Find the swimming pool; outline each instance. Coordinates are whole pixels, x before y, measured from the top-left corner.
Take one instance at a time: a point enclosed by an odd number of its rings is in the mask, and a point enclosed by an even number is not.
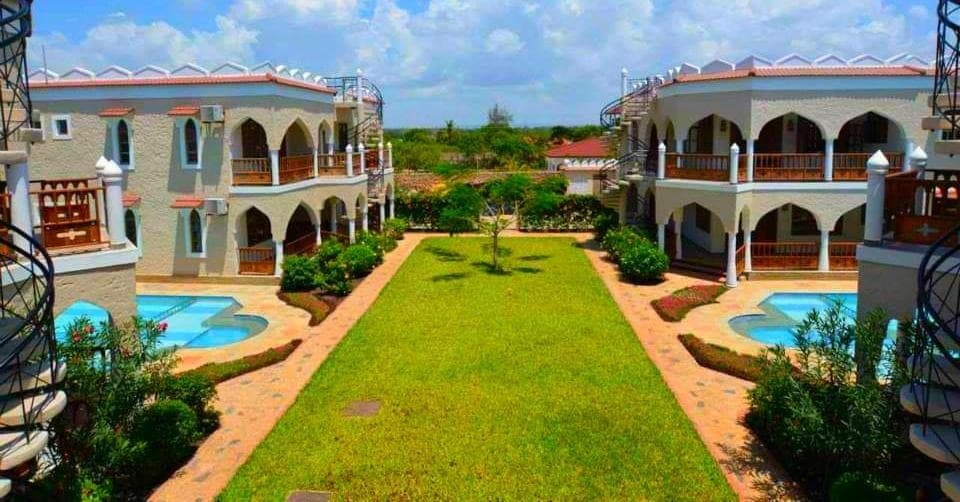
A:
[[[847,320],[852,323],[856,319],[857,305],[857,295],[853,293],[774,293],[760,303],[759,308],[765,313],[736,316],[729,321],[731,328],[738,333],[768,345],[783,345],[789,348],[795,347],[794,330],[810,311],[816,310],[823,311],[829,308],[836,302],[841,302]]]
[[[261,333],[269,324],[263,317],[236,314],[242,305],[231,297],[193,296],[137,295],[137,313],[141,318],[167,323],[167,329],[160,341],[161,347],[208,348],[218,347],[238,342]],[[107,321],[108,315],[104,309],[92,303],[81,301],[75,303],[58,315],[55,321],[56,332],[59,339],[65,338],[67,326],[81,317],[87,317],[95,326]]]

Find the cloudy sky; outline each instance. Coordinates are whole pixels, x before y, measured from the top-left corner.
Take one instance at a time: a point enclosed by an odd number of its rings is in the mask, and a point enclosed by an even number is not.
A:
[[[34,3],[34,36],[31,40],[31,68],[42,67],[40,47],[45,47],[48,66],[57,72],[79,65],[95,71],[114,63],[133,69],[149,64],[171,66],[191,62],[211,66],[230,60],[250,65],[266,60],[327,75],[351,73],[361,67],[385,92],[387,127],[440,125],[447,118],[468,126],[483,123],[486,109],[495,102],[504,103],[522,125],[597,123],[599,108],[618,93],[620,67],[627,67],[633,77],[656,73],[685,61],[700,65],[716,57],[735,61],[753,52],[774,59],[791,52],[814,57],[830,52],[849,58],[867,52],[884,58],[907,51],[928,58],[935,52],[935,1],[892,0],[457,0],[42,0]]]

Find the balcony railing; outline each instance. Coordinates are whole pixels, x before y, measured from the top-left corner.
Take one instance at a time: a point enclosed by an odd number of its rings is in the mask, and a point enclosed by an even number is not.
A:
[[[234,158],[232,161],[233,184],[238,186],[243,185],[272,185],[271,167],[269,158]]]
[[[101,244],[105,242],[105,236],[101,228],[101,221],[103,190],[96,179],[81,179],[41,180],[32,182],[30,195],[37,207],[39,224],[34,227],[40,235],[44,246],[49,250],[60,250]],[[3,211],[9,211],[6,206]]]
[[[807,154],[773,153],[775,154],[754,154],[754,181],[822,181],[824,177],[824,155],[819,153]],[[745,160],[745,156],[740,156],[742,164]],[[861,170],[865,172],[865,162]]]
[[[729,179],[729,167],[730,157],[726,155],[700,154],[689,154],[667,153],[666,158],[666,178],[712,181],[723,181]]]
[[[279,180],[280,184],[287,184],[305,180],[313,177],[314,156],[311,153],[306,155],[289,156],[280,158],[279,175]]]
[[[933,243],[948,232],[960,222],[960,183],[955,172],[934,171],[925,171],[924,178],[916,171],[907,171],[888,175],[885,180],[884,201],[884,214],[888,230],[892,230],[892,239],[897,242],[928,245]]]
[[[819,264],[820,246],[819,242],[754,242],[751,246],[751,263],[753,270],[817,270]],[[828,244],[829,264],[831,270],[853,270],[857,269],[856,254],[856,242],[837,242]],[[738,260],[742,259],[738,251]]]
[[[826,157],[824,153],[758,153],[753,155],[753,182],[825,181],[826,177],[825,167]],[[666,178],[706,181],[730,181],[730,154],[689,154],[667,153],[666,157],[665,174]],[[872,154],[868,153],[840,153],[833,156],[833,181],[866,181],[866,162]],[[746,182],[748,157],[745,153],[739,156],[737,178],[739,182]],[[904,161],[904,153],[885,153],[893,169],[900,170]]]
[[[275,261],[276,253],[274,248],[270,247],[255,247],[251,248],[239,248],[239,273],[253,275],[273,275],[275,272]]]
[[[272,185],[271,163],[269,158],[232,158],[233,186],[267,186]],[[279,184],[284,185],[314,178],[314,158],[312,154],[281,157],[278,172]],[[317,176],[347,176],[347,154],[343,153],[317,154]],[[356,153],[351,154],[353,174],[360,174],[361,158],[365,158],[367,171],[376,169],[379,164],[379,154],[377,150],[368,151],[363,155]]]
[[[284,254],[293,256],[310,255],[316,251],[317,232],[314,229],[314,231],[284,243]]]

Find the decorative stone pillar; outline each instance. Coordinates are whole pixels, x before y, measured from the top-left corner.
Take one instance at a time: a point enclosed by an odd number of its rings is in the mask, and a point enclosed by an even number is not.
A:
[[[389,219],[394,219],[395,217],[395,197],[393,193],[390,194],[389,215]]]
[[[829,235],[830,231],[820,229],[820,243],[818,261],[818,271],[822,272],[826,272],[830,270],[829,255]]]
[[[356,225],[355,218],[348,218],[348,235],[350,244],[354,244],[356,241]]]
[[[282,265],[284,258],[284,246],[282,240],[274,240],[275,248],[275,268],[274,275],[278,277],[282,276]]]
[[[319,175],[319,148],[313,148],[313,178],[317,178]]]
[[[834,163],[834,149],[835,139],[827,139],[825,142],[824,171],[824,181],[833,181]]]
[[[657,238],[658,246],[660,250],[665,252],[666,227],[666,225],[658,223],[657,226]]]
[[[726,278],[726,286],[732,288],[737,287],[738,283],[736,260],[736,232],[727,232],[727,255]]]
[[[734,185],[738,183],[740,150],[738,144],[734,143],[730,146],[729,163],[729,182]]]
[[[333,154],[335,153],[334,148],[334,142],[331,136],[327,144],[327,153],[325,165],[327,167],[333,167],[334,162],[334,158]]]
[[[366,170],[366,166],[365,145],[360,141],[358,148],[360,163],[360,172],[359,170],[360,175],[365,174]]]
[[[889,169],[889,162],[879,149],[867,162],[867,189],[864,240],[866,244],[878,245],[882,241],[884,217],[885,179]]]
[[[106,224],[106,215],[105,194],[103,190],[101,190],[96,192],[96,197],[99,222]],[[101,187],[103,187],[103,173],[109,162],[104,156],[101,156],[95,165],[95,170],[97,179]]]
[[[348,144],[345,150],[345,157],[346,173],[348,177],[353,177],[353,149],[352,145]]]
[[[665,179],[666,161],[666,152],[667,148],[665,144],[661,141],[658,146],[657,175],[657,179]]]
[[[621,68],[621,99],[625,97],[627,93],[628,81],[628,70],[625,68]],[[621,114],[623,111],[621,109]]]
[[[746,176],[746,182],[752,183],[754,179],[755,143],[755,139],[748,139],[746,142],[746,153],[747,157]]]
[[[903,163],[909,165],[909,169],[915,171],[918,178],[923,178],[928,159],[927,155],[921,147],[918,147],[911,152],[908,160]],[[914,209],[916,214],[921,215],[926,214],[926,197],[923,191],[917,191],[915,194]]]
[[[322,245],[322,225],[320,221],[319,219],[315,225],[316,239],[315,243],[318,248]]]
[[[744,236],[744,272],[748,273],[752,271],[752,231],[744,230],[743,234]]]
[[[280,168],[279,154],[279,150],[270,150],[269,155],[270,155],[271,173],[271,184],[275,186],[280,184],[279,172]]]
[[[682,220],[678,219],[674,214],[675,250],[675,260],[683,260],[682,247]]]
[[[110,239],[110,246],[113,248],[122,248],[126,246],[127,240],[125,233],[124,216],[124,212],[122,198],[122,191],[123,171],[116,162],[109,161],[103,172],[103,178],[107,219],[107,226]]]
[[[33,222],[31,214],[31,202],[29,192],[29,171],[27,162],[6,165],[6,173],[7,189],[10,195],[10,223],[27,235],[33,236]],[[18,247],[27,252],[31,251],[28,241],[19,235],[15,234],[12,242]]]

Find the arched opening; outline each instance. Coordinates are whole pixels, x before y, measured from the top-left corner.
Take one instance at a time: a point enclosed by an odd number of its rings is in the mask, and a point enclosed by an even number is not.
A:
[[[731,144],[737,143],[741,151],[745,151],[745,142],[741,130],[737,124],[713,113],[693,124],[688,130],[687,138],[684,143],[684,152],[691,154],[714,155],[729,155]]]
[[[816,123],[798,114],[791,113],[776,118],[766,123],[761,129],[755,146],[754,165],[754,179],[771,181],[784,180],[823,180],[825,143],[822,131]]]
[[[358,228],[362,228],[364,218],[367,218],[367,230],[373,230],[379,228],[379,206],[373,208],[369,207],[373,204],[368,204],[365,196],[361,194],[356,199],[354,207],[354,217]],[[376,210],[372,214],[370,210]],[[375,218],[375,222],[369,218]],[[374,222],[377,226],[373,226]]]
[[[762,215],[757,222],[752,234],[752,244],[751,249],[753,270],[814,270],[818,268],[821,234],[818,221],[814,215],[805,208],[792,204],[785,204]]]
[[[659,150],[658,150],[660,141],[659,138],[656,123],[650,122],[649,133],[647,136],[647,143],[646,166],[648,171],[656,168],[657,159]]]
[[[281,184],[291,183],[311,178],[313,177],[313,165],[314,161],[312,148],[312,141],[301,121],[297,120],[289,126],[283,137],[279,154],[280,158],[280,168],[279,176]]]
[[[845,122],[835,143],[834,164],[834,179],[864,179],[867,160],[877,150],[883,151],[889,162],[892,170],[898,171],[902,169],[905,160],[903,151],[905,140],[901,127],[895,122],[872,111]]]
[[[636,225],[640,218],[640,205],[638,188],[636,183],[630,183],[627,189],[625,213],[625,218],[628,224],[632,225]]]
[[[273,239],[270,220],[267,215],[255,207],[251,207],[238,218],[238,229],[237,234],[239,257],[239,274],[270,275],[275,272],[275,246]]]
[[[272,185],[272,179],[269,155],[269,150],[266,133],[263,127],[253,119],[247,119],[238,127],[234,130],[231,142],[231,162],[234,185]]]
[[[316,250],[317,234],[317,229],[312,219],[310,211],[302,204],[297,206],[287,225],[284,242],[284,255],[307,255],[311,254]]]
[[[190,165],[196,165],[199,161],[199,141],[198,128],[195,120],[191,118],[186,121],[184,128],[184,143],[186,163]]]
[[[130,137],[128,124],[123,118],[117,122],[117,133],[118,163],[122,165],[131,165]]]
[[[672,122],[668,120],[665,133],[665,138],[664,142],[668,153],[675,153],[677,144],[676,137],[675,129]]]
[[[322,207],[320,216],[321,228],[321,233],[324,238],[330,237],[344,242],[348,242],[348,225],[346,221],[347,209],[345,202],[337,197],[331,197],[326,200]]]
[[[124,220],[125,234],[127,238],[135,247],[139,247],[139,227],[136,215],[133,210],[127,209],[124,213]]]
[[[706,269],[720,271],[724,270],[726,247],[726,234],[721,219],[709,209],[697,203],[690,203],[672,213],[670,218],[666,225],[666,232],[665,251],[672,260],[694,266],[700,269]]]

